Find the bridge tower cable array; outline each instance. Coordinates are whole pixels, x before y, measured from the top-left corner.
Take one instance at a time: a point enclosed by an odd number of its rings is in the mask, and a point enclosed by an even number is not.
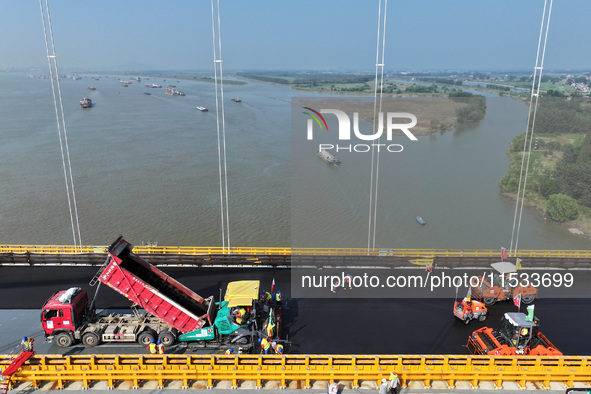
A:
[[[75,246],[80,247],[82,243],[74,183],[70,158],[68,141],[66,124],[63,106],[59,73],[52,26],[48,0],[43,5],[43,0],[39,0],[43,28],[44,32],[45,44],[48,62],[49,74],[51,82],[54,106],[61,153],[64,176],[66,186],[67,196],[73,240]]]
[[[552,9],[553,4],[553,0],[545,0],[540,28],[536,60],[532,82],[531,92],[527,123],[526,127],[518,188],[517,193],[511,240],[510,252],[516,253],[518,249],[519,234],[520,230],[523,208],[525,201],[525,194],[531,154],[539,96],[544,61]]]
[[[222,248],[231,249],[230,236],[227,170],[226,147],[225,116],[224,107],[223,72],[221,31],[220,0],[211,0],[212,22],[213,58],[214,68],[214,80],[216,111],[216,119],[218,154],[219,183],[221,227],[222,237]]]
[[[386,26],[387,6],[388,0],[378,0],[378,14],[377,33],[376,56],[374,88],[373,126],[375,130],[382,109],[384,70],[384,64]],[[378,200],[379,170],[380,149],[376,150],[372,144],[371,157],[370,184],[369,207],[368,230],[368,251],[374,250],[376,245],[377,205]],[[381,136],[377,142],[379,147]]]

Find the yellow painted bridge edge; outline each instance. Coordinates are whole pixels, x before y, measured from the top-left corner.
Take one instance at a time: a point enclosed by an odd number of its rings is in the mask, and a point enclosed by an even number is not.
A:
[[[501,258],[501,251],[496,249],[378,249],[369,251],[362,248],[294,248],[272,247],[242,247],[236,248],[177,246],[135,246],[133,252],[139,254],[159,254],[204,255],[309,255],[320,256],[324,255],[355,256],[404,256],[414,257],[418,256],[429,257],[437,256],[444,257],[496,257]],[[0,245],[0,254],[4,253],[27,254],[25,253],[58,255],[61,254],[79,254],[106,253],[106,246],[43,245]],[[510,257],[518,257],[522,258],[535,257],[562,258],[591,258],[591,250],[520,250],[514,253],[510,253]]]
[[[506,382],[514,382],[524,388],[529,381],[548,388],[551,382],[562,382],[571,387],[576,382],[591,382],[591,357],[508,356],[406,355],[268,355],[245,355],[235,356],[213,355],[166,355],[162,356],[140,355],[38,355],[31,358],[11,379],[11,384],[29,382],[36,388],[45,383],[50,383],[60,389],[73,382],[80,382],[85,389],[96,382],[106,382],[108,387],[114,387],[121,381],[132,382],[134,388],[146,381],[156,381],[160,387],[171,381],[180,381],[184,387],[189,387],[195,382],[206,382],[208,387],[213,387],[217,382],[230,381],[235,388],[242,382],[254,382],[258,388],[268,381],[279,382],[280,387],[285,387],[292,382],[299,382],[304,387],[310,387],[314,382],[325,381],[350,382],[352,387],[359,387],[362,382],[378,381],[389,376],[391,371],[397,372],[403,386],[410,381],[421,381],[428,387],[435,381],[445,381],[451,388],[459,381],[470,382],[474,388],[482,381],[492,382],[499,388]],[[5,368],[10,362],[9,356],[0,356],[0,368]]]

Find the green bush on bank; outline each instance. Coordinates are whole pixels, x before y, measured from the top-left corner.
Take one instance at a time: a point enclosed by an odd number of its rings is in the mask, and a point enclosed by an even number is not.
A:
[[[566,195],[562,194],[555,194],[551,195],[550,194],[546,207],[547,212],[552,220],[559,222],[564,222],[576,219],[578,215],[578,206],[576,200]]]

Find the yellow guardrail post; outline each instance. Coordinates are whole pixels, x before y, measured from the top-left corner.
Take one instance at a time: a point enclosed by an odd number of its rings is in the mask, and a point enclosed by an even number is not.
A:
[[[444,355],[440,356],[422,355],[280,355],[209,355],[205,356],[195,355],[106,355],[72,356],[48,355],[31,357],[11,379],[14,384],[29,382],[35,389],[48,382],[58,389],[65,388],[70,382],[79,382],[84,390],[97,382],[106,382],[108,388],[113,388],[123,381],[129,381],[137,390],[147,381],[154,381],[161,388],[171,381],[178,381],[187,389],[195,381],[206,381],[207,387],[212,388],[220,381],[229,381],[234,388],[249,380],[261,389],[267,381],[276,381],[282,389],[293,383],[300,387],[311,388],[313,383],[327,381],[350,382],[353,389],[359,388],[362,382],[378,382],[392,371],[397,371],[402,387],[408,386],[409,381],[421,381],[426,388],[432,386],[434,381],[444,381],[450,387],[455,387],[458,381],[467,381],[475,388],[483,381],[493,382],[496,388],[502,388],[505,382],[515,382],[523,389],[530,380],[548,389],[551,382],[561,382],[572,387],[577,382],[591,382],[591,357],[507,356],[484,356]],[[11,363],[9,356],[0,356],[0,369]]]
[[[214,357],[210,357],[210,364],[207,369],[206,377],[207,381],[207,387],[208,389],[212,389],[214,385],[213,381],[212,372],[213,369],[215,365],[215,359]]]
[[[332,255],[355,256],[431,257],[435,256],[448,257],[496,257],[501,258],[500,250],[490,249],[479,250],[473,249],[387,249],[369,251],[362,248],[350,248],[346,249],[330,248],[298,248],[294,249],[278,247],[250,247],[227,249],[219,247],[164,246],[143,246],[139,245],[134,247],[134,252],[140,254],[150,254],[207,255],[301,255],[324,256]],[[68,255],[105,253],[107,246],[103,245],[98,246],[50,245],[0,245],[0,253],[26,254],[30,253],[39,254]],[[522,250],[511,253],[511,257],[527,258],[531,257],[582,258],[591,258],[591,251],[587,250]]]

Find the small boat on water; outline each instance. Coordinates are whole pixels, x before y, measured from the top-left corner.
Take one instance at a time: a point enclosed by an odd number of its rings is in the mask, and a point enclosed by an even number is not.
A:
[[[329,164],[333,164],[337,165],[340,164],[340,160],[335,156],[334,156],[325,150],[321,149],[317,152],[317,156],[319,157],[327,163]]]
[[[205,107],[201,106],[196,106],[196,109],[203,112],[207,112],[209,110]]]
[[[243,101],[239,98],[232,98],[231,101],[238,103],[242,102]]]
[[[421,216],[417,216],[416,219],[419,224],[424,225],[426,224],[426,222]]]
[[[170,85],[169,87],[165,89],[165,94],[172,95],[185,96],[185,93],[177,89],[176,88],[174,85]]]
[[[94,91],[96,90],[96,87],[92,86],[89,86],[88,89]]]
[[[83,98],[80,102],[81,109],[82,108],[88,108],[92,107],[92,100],[89,98]]]

